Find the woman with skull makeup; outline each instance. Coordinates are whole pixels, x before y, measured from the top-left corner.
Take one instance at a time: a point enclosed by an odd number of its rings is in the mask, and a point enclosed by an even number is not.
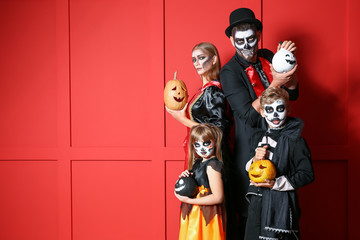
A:
[[[201,80],[202,86],[198,91],[191,99],[184,109],[177,111],[166,108],[167,112],[169,113],[177,120],[189,129],[192,127],[201,123],[211,123],[218,127],[224,132],[228,133],[230,124],[229,118],[227,115],[227,103],[223,94],[220,82],[218,81],[220,69],[220,60],[218,52],[216,48],[213,44],[207,42],[203,42],[194,46],[192,50],[192,62]],[[187,142],[183,146],[187,148]]]
[[[198,185],[197,194],[195,198],[184,197],[175,193],[175,196],[182,202],[181,207],[180,229],[179,236],[179,240],[200,239],[225,239],[225,229],[224,194],[222,178],[222,160],[221,147],[222,131],[214,125],[202,123],[191,128],[189,140],[189,168],[192,171],[186,170],[178,177],[194,177]]]
[[[260,103],[258,98],[265,89],[272,87],[284,88],[290,94],[290,100],[296,100],[298,96],[298,82],[295,73],[297,69],[297,65],[290,71],[286,73],[277,73],[273,68],[271,64],[274,53],[267,49],[259,49],[259,42],[261,38],[262,30],[263,26],[260,20],[256,19],[253,11],[247,8],[240,8],[233,11],[230,15],[230,23],[225,32],[235,50],[235,55],[225,64],[220,73],[220,81],[222,85],[224,93],[233,113],[235,124],[235,134],[233,163],[234,167],[230,177],[232,186],[237,190],[233,192],[234,208],[226,211],[236,212],[237,220],[234,224],[235,231],[230,239],[243,239],[247,215],[247,202],[245,198],[248,187],[248,174],[244,171],[248,158],[249,140],[254,133],[255,129],[259,127],[259,122],[261,118],[260,111]],[[296,47],[292,41],[284,41],[277,48],[283,48],[295,53]]]
[[[179,111],[173,110],[166,108],[167,112],[171,114],[178,121],[188,128],[188,133],[191,128],[201,123],[207,123],[212,124],[220,128],[223,132],[224,137],[223,141],[224,145],[224,155],[225,161],[230,157],[230,151],[225,147],[229,145],[224,143],[228,140],[228,136],[230,129],[231,121],[228,112],[229,110],[228,105],[222,90],[220,82],[218,81],[220,69],[220,60],[218,52],[215,46],[208,42],[202,42],[194,46],[192,50],[192,61],[202,83],[202,86],[183,109]],[[188,156],[187,149],[188,151],[188,135],[184,141],[183,146],[186,154],[185,158],[187,162]],[[186,163],[184,168],[187,168],[189,163]]]

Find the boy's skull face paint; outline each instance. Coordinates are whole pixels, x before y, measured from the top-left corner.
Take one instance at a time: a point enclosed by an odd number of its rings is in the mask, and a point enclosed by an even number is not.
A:
[[[236,31],[234,35],[234,44],[237,51],[239,55],[243,57],[245,60],[250,61],[255,55],[258,49],[258,41],[256,33],[254,29],[247,29],[249,30],[241,31]]]
[[[265,104],[264,107],[264,112],[265,118],[270,127],[275,128],[277,128],[283,125],[286,119],[287,112],[285,104],[283,100],[282,99],[278,99],[271,104]]]
[[[213,155],[214,153],[214,144],[212,140],[204,141],[202,139],[198,139],[198,141],[194,142],[194,144],[193,145],[196,152],[199,156],[203,158],[207,158]]]

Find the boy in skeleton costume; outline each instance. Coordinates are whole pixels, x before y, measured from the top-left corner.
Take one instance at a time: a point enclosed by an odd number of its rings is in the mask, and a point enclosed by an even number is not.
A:
[[[269,87],[274,87],[283,88],[290,94],[290,100],[296,100],[298,96],[297,79],[295,75],[297,65],[290,71],[286,73],[277,73],[270,64],[274,53],[266,49],[258,49],[259,39],[260,41],[263,26],[261,22],[256,18],[252,10],[245,8],[240,8],[233,11],[230,16],[230,24],[225,33],[229,38],[236,51],[235,55],[232,58],[222,69],[220,73],[220,80],[224,94],[233,112],[235,123],[234,159],[232,168],[233,172],[230,173],[231,183],[234,189],[232,198],[226,200],[232,202],[233,209],[228,210],[231,212],[235,212],[237,216],[237,220],[233,220],[234,227],[229,224],[228,229],[229,236],[235,236],[230,239],[242,239],[247,215],[247,203],[245,199],[245,195],[248,187],[248,177],[244,169],[248,158],[249,140],[253,133],[261,117],[260,113],[260,104],[258,98],[264,90]],[[295,44],[290,41],[285,41],[278,45],[278,49],[283,48],[292,52],[296,50]]]
[[[251,156],[253,156],[246,165],[246,169],[248,172],[252,162],[265,159],[271,160],[274,164],[277,172],[275,180],[268,180],[264,183],[256,183],[251,181],[246,197],[249,202],[247,224],[246,222],[245,240],[265,239],[274,240],[280,239],[295,240],[300,239],[299,227],[298,222],[300,215],[300,211],[297,194],[297,189],[311,183],[314,179],[314,175],[311,160],[310,151],[305,140],[301,137],[301,133],[303,124],[301,120],[296,118],[288,117],[289,109],[288,94],[283,88],[268,88],[262,94],[260,98],[261,109],[260,110],[262,116],[261,123],[262,129],[257,131],[251,140],[252,149]]]

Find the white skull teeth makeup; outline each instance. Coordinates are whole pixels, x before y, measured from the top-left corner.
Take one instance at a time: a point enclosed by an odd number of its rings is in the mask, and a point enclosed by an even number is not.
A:
[[[199,141],[194,142],[194,148],[196,152],[199,156],[203,158],[207,158],[212,156],[214,152],[214,145],[212,140],[204,141],[202,141],[202,139],[197,140]]]
[[[257,50],[258,45],[257,47],[258,40],[256,34],[256,32],[252,29],[247,29],[249,30],[241,31],[236,31],[234,35],[234,41],[235,49],[236,47],[238,53],[247,60],[250,60],[255,54]]]
[[[283,125],[286,119],[287,112],[285,104],[283,100],[282,99],[278,99],[271,104],[265,104],[264,107],[264,112],[265,118],[270,127],[275,128],[277,128]]]

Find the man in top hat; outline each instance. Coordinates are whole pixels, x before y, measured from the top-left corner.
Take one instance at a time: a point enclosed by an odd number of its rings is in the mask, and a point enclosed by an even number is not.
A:
[[[271,63],[274,53],[266,49],[258,49],[258,45],[261,35],[263,27],[262,22],[255,18],[253,11],[247,8],[240,8],[233,11],[230,15],[230,24],[225,31],[226,36],[230,38],[231,44],[235,47],[236,53],[232,58],[222,69],[220,73],[220,80],[223,91],[228,101],[233,112],[235,123],[235,134],[233,166],[229,168],[234,170],[229,173],[231,181],[231,186],[233,195],[227,198],[227,213],[235,212],[237,216],[228,216],[227,239],[243,239],[245,225],[247,214],[247,204],[245,197],[249,184],[249,179],[245,167],[250,155],[249,139],[253,134],[261,119],[260,110],[260,102],[258,98],[265,89],[269,87],[282,87],[288,92],[291,100],[296,100],[298,96],[298,83],[295,73],[297,69],[297,65],[290,71],[286,73],[277,73],[273,68]],[[278,45],[278,51],[281,47],[295,53],[296,48],[294,43],[290,41],[286,41]]]

